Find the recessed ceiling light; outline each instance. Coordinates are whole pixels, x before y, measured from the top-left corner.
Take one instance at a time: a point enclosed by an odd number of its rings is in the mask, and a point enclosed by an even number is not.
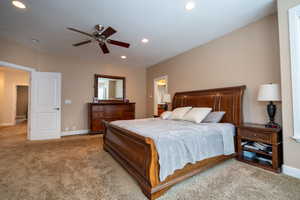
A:
[[[195,8],[195,2],[191,1],[189,2],[185,5],[185,9],[189,11]]]
[[[26,5],[20,1],[15,0],[11,2],[13,3],[12,4],[16,7],[21,9],[25,9],[26,7]]]
[[[124,55],[120,57],[122,58],[120,59],[126,59],[128,57]]]
[[[143,38],[142,41],[142,43],[148,43],[149,41],[149,39],[145,38]]]

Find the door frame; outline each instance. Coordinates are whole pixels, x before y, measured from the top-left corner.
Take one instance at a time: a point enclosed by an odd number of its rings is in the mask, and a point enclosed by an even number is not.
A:
[[[156,94],[158,89],[157,86],[157,81],[164,79],[166,80],[166,89],[168,94],[168,75],[162,75],[164,76],[157,77],[153,79],[153,114],[156,115],[158,114],[157,109],[157,102],[156,100],[157,96]]]
[[[24,66],[8,62],[4,61],[0,61],[0,66],[11,68],[17,69],[29,72],[29,75],[30,79],[28,87],[29,91],[28,92],[28,118],[27,135],[27,139],[30,140],[31,140],[31,130],[30,126],[31,114],[31,107],[32,109],[31,102],[31,86],[32,72],[36,72],[37,70],[33,68],[26,66]]]
[[[300,98],[300,85],[299,87],[300,81],[299,77],[300,73],[300,57],[299,59],[300,47],[299,43],[300,41],[300,25],[299,27],[300,21],[300,5],[297,5],[297,6],[290,8],[288,12],[289,16],[289,25],[290,55],[291,69],[292,91],[292,102],[293,110],[292,108],[293,116],[293,136],[292,138],[296,140],[298,142],[300,142],[300,126],[299,122],[300,118],[300,106],[299,102]]]

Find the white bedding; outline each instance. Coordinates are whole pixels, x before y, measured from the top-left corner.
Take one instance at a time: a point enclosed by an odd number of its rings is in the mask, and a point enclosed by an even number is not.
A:
[[[192,122],[171,120],[163,120],[159,118],[150,118],[148,119],[126,120],[110,122],[113,124],[139,134],[143,136],[151,138],[154,140],[159,157],[160,171],[160,181],[162,181],[176,170],[181,169],[188,163],[193,163],[212,157],[222,155],[229,155],[235,152],[234,147],[234,139],[235,129],[232,124],[224,123],[203,123],[197,124]]]

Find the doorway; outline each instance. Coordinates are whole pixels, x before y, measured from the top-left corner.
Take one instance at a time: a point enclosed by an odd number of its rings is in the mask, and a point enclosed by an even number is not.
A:
[[[0,136],[10,139],[21,139],[25,140],[27,137],[28,127],[27,123],[28,115],[28,90],[30,79],[30,73],[27,71],[11,68],[1,65],[0,68],[0,122]]]
[[[27,111],[28,124],[26,134],[27,132],[27,139],[34,140],[57,139],[61,137],[61,73],[53,72],[36,72],[36,70],[32,68],[18,65],[10,63],[4,61],[0,61],[0,67],[4,67],[13,70],[19,70],[24,71],[29,74],[28,89],[28,113]],[[16,95],[17,97],[16,86],[19,85],[25,85],[17,83],[9,89],[13,89],[15,95],[14,97],[15,101],[10,108],[15,110],[9,114],[10,124],[5,124],[10,126],[15,125],[16,113]],[[0,107],[5,99],[6,101],[6,97],[0,89]],[[0,73],[0,88],[5,86],[4,79],[2,78]],[[6,114],[9,112],[4,112],[2,111],[8,107],[4,106],[0,113],[4,113]],[[0,118],[1,121],[1,115]]]
[[[166,75],[154,79],[154,113],[152,114],[156,115],[160,115],[164,110],[164,106],[165,102],[163,102],[163,99],[166,94],[168,94],[168,76]]]
[[[26,85],[17,85],[16,88],[16,119],[15,117],[16,124],[27,122],[28,116],[28,86]]]

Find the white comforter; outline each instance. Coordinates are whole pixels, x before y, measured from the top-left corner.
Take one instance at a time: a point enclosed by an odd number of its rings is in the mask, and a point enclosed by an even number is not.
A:
[[[110,123],[134,132],[146,137],[152,138],[154,140],[159,157],[160,171],[160,180],[162,181],[176,170],[181,169],[187,164],[196,162],[208,158],[221,155],[229,155],[235,152],[234,147],[234,139],[235,129],[232,124],[222,123],[204,123],[198,124],[186,121],[164,120],[157,118],[148,118],[150,119],[129,120],[115,121]]]

